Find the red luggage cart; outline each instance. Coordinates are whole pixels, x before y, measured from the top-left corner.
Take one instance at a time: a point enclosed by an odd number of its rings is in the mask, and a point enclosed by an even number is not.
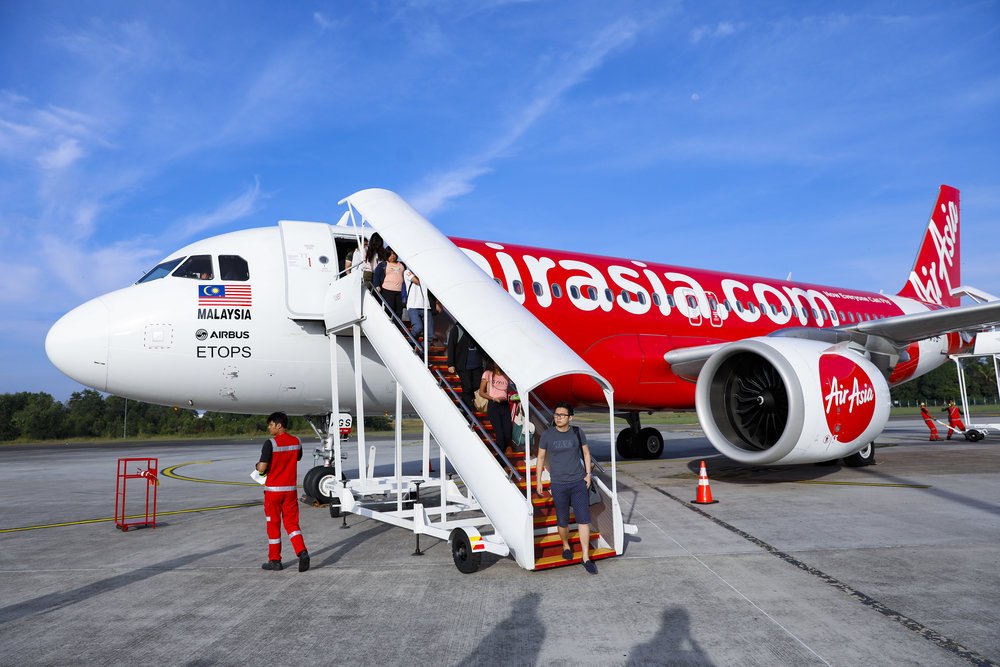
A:
[[[119,458],[118,463],[116,483],[115,527],[125,532],[131,527],[156,527],[156,506],[158,482],[158,458]],[[134,497],[137,492],[144,498],[144,510],[142,515],[134,510],[131,516],[126,512],[126,493],[130,486]],[[133,506],[138,503],[134,499]],[[140,485],[145,488],[135,488]],[[133,480],[138,480],[129,484]]]

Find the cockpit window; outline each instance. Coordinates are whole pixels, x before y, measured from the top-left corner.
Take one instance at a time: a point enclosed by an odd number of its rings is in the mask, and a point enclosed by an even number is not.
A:
[[[248,281],[250,277],[249,274],[248,262],[241,257],[236,255],[219,255],[220,279],[226,281]]]
[[[176,277],[204,280],[210,280],[214,279],[211,255],[195,255],[188,258],[172,275]]]
[[[163,262],[155,267],[138,280],[136,284],[139,284],[148,282],[162,278],[170,273],[184,258],[182,257]]]

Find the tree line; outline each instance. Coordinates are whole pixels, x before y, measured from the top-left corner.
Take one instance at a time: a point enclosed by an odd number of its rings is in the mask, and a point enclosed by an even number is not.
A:
[[[212,412],[199,413],[194,410],[168,407],[124,399],[113,395],[105,396],[94,390],[87,389],[73,394],[65,404],[42,392],[24,392],[0,394],[0,441],[31,440],[47,440],[77,438],[112,439],[160,436],[266,436],[266,416]],[[385,430],[392,427],[391,417],[368,417],[365,421],[366,429]],[[308,423],[303,417],[292,417],[290,426],[292,431],[312,431]]]
[[[46,393],[23,392],[0,394],[0,441],[82,438],[109,439],[160,436],[259,436],[266,433],[265,416],[256,415],[204,412],[132,401],[87,389],[73,394],[65,404]],[[950,399],[960,400],[957,374],[954,364],[947,363],[934,371],[890,390],[895,405],[914,405],[924,400],[930,405],[943,405]],[[968,395],[971,404],[999,403],[992,358],[972,358],[963,361]],[[365,428],[372,430],[390,430],[393,426],[392,417],[365,417]],[[291,431],[311,431],[305,418],[292,417]]]

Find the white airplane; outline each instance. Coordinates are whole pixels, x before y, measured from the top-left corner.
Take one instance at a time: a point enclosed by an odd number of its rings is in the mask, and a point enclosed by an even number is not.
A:
[[[639,425],[641,411],[694,408],[710,442],[727,457],[749,464],[766,465],[844,460],[850,466],[874,462],[873,442],[889,420],[889,386],[929,372],[957,353],[974,350],[977,330],[1000,321],[1000,300],[960,307],[959,191],[942,185],[913,268],[897,296],[468,239],[448,239],[395,194],[384,190],[364,190],[343,200],[349,210],[337,225],[293,221],[211,237],[177,250],[131,286],[94,299],[69,312],[52,327],[45,342],[49,359],[65,374],[91,388],[138,400],[195,409],[243,413],[338,414],[341,409],[378,414],[398,408],[397,389],[422,418],[463,477],[476,474],[463,449],[446,444],[476,419],[437,394],[450,382],[426,348],[422,359],[379,306],[356,272],[341,271],[365,235],[377,230],[449,312],[508,373],[520,389],[551,405],[564,399],[584,408],[603,408],[626,418],[630,426],[615,436],[612,416],[609,429],[619,456],[659,457],[664,446],[661,433]],[[489,505],[488,491],[476,487],[478,501]]]
[[[997,302],[958,308],[960,276],[958,191],[943,185],[914,267],[898,296],[867,292],[466,239],[445,239],[427,223],[446,252],[453,241],[462,252],[425,258],[427,240],[411,230],[390,230],[384,218],[375,226],[453,315],[463,308],[463,301],[494,299],[505,291],[523,308],[509,316],[551,331],[614,388],[617,412],[631,423],[618,437],[618,455],[660,456],[664,441],[655,429],[639,429],[641,411],[695,408],[713,444],[726,456],[748,463],[773,464],[818,461],[848,456],[881,432],[888,414],[888,386],[920,376],[945,362],[947,355],[974,349],[974,330],[999,319]],[[69,377],[98,390],[151,403],[205,410],[265,414],[277,408],[292,414],[326,414],[331,409],[331,349],[339,367],[341,409],[355,410],[351,378],[354,350],[349,336],[339,336],[331,348],[323,299],[365,231],[342,222],[338,225],[283,221],[276,227],[244,230],[205,239],[175,251],[133,285],[91,300],[62,317],[50,330],[45,345],[51,362]],[[363,340],[365,407],[375,415],[394,407],[395,379],[367,340]],[[565,398],[582,407],[606,405],[601,386],[577,379],[551,383],[541,391],[548,401]],[[853,351],[843,374],[819,378],[817,362],[827,348]],[[502,286],[498,291],[489,280],[474,281],[479,290],[453,291],[458,269],[475,265]],[[729,373],[747,383],[754,375],[762,386],[738,391],[719,368],[732,369],[734,356],[754,362]],[[461,323],[479,339],[485,338],[491,311],[480,309]],[[385,207],[383,191],[363,191],[344,201],[355,206]],[[782,406],[753,408],[762,393],[788,395]],[[747,400],[744,418],[726,414],[726,403]],[[842,424],[829,417],[842,404],[865,409],[846,411]],[[415,215],[404,202],[392,200],[404,213],[387,209],[386,216]],[[500,360],[516,380],[517,359]],[[527,338],[514,345],[515,349],[538,344]],[[502,353],[483,343],[486,351],[499,360]],[[768,389],[773,371],[781,381]]]

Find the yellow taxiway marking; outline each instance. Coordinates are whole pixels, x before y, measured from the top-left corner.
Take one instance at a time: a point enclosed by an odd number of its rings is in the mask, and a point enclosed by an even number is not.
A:
[[[114,521],[115,517],[106,517],[100,518],[29,526],[12,528],[0,529],[0,534],[6,533],[60,527],[89,524]],[[156,513],[156,517],[188,513],[240,508],[262,505],[262,501],[255,501],[244,503],[168,511],[161,511]],[[145,518],[146,514],[136,514],[123,517],[126,519]]]
[[[201,461],[187,462],[168,467],[162,470],[160,474],[166,477],[183,481],[204,483],[226,485],[232,485],[254,487],[260,486],[253,482],[223,481],[191,477],[178,474],[174,471],[185,466],[199,464],[209,464],[216,461],[210,460],[207,461]]]

